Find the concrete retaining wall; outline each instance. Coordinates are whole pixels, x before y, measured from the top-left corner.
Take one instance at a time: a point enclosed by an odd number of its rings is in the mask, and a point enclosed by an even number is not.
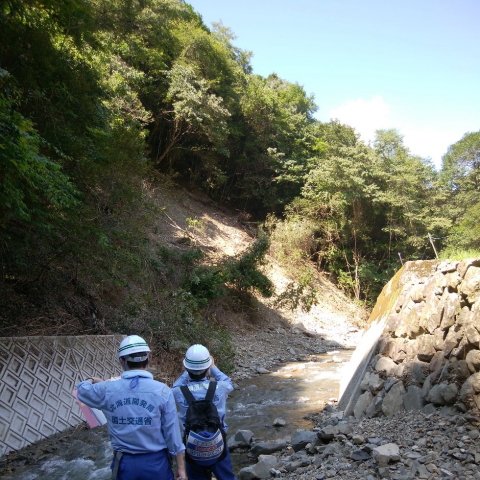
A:
[[[125,336],[119,335],[105,336],[43,337],[0,338],[0,403],[1,407],[0,426],[0,456],[28,445],[84,421],[82,414],[72,394],[72,390],[78,381],[93,376],[104,378],[119,375],[121,371],[117,358],[118,345]]]

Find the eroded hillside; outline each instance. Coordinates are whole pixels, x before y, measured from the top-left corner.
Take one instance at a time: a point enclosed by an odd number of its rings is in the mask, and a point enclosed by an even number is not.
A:
[[[28,285],[23,289],[11,289],[1,298],[0,313],[5,324],[2,336],[35,335],[69,335],[118,333],[128,333],[147,318],[162,318],[162,302],[146,302],[157,292],[179,282],[178,276],[185,274],[180,263],[154,271],[156,277],[148,282],[143,281],[142,275],[133,276],[127,284],[105,287],[89,280],[88,274],[79,279],[72,277],[72,265],[52,265],[36,285]],[[152,188],[149,197],[156,207],[151,229],[148,233],[151,254],[186,255],[199,248],[203,253],[202,264],[213,265],[225,258],[239,256],[254,240],[257,226],[246,217],[243,212],[225,209],[200,192],[191,192],[177,186]],[[207,316],[231,332],[240,358],[243,344],[253,345],[261,332],[271,336],[271,343],[275,343],[274,336],[277,328],[289,330],[297,323],[302,323],[306,329],[321,335],[326,340],[346,342],[346,334],[360,327],[368,315],[340,291],[321,272],[315,272],[313,282],[318,302],[308,313],[299,308],[293,310],[276,308],[275,303],[276,296],[267,299],[257,295],[229,295],[212,300],[207,308]],[[274,285],[275,292],[279,294],[295,279],[293,274],[267,256],[265,272]],[[7,322],[10,317],[20,319],[13,323]],[[163,361],[161,370],[169,370]],[[267,357],[270,350],[261,348]],[[53,281],[52,271],[58,274]],[[171,323],[175,321],[174,313]]]

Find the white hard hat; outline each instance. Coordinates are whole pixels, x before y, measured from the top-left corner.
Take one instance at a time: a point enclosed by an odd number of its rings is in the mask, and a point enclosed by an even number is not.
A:
[[[194,344],[187,351],[184,359],[183,364],[187,370],[194,371],[202,371],[206,370],[211,366],[212,362],[208,349],[202,345],[198,344]]]
[[[127,360],[133,362],[140,362],[146,360],[148,357],[148,352],[152,352],[143,338],[137,335],[131,335],[123,339],[119,346],[118,355],[119,361],[121,357],[126,357]],[[136,353],[142,354],[144,355],[133,355]]]

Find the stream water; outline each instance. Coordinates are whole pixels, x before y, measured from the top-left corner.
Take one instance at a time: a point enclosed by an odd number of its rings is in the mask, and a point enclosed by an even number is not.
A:
[[[327,354],[310,356],[308,361],[277,365],[270,374],[261,375],[239,382],[238,387],[229,396],[227,418],[230,435],[240,429],[253,431],[255,441],[263,441],[288,438],[299,429],[311,429],[314,425],[306,418],[307,414],[320,411],[327,401],[338,396],[339,381],[346,363],[351,356],[352,350],[341,350]],[[16,468],[14,473],[3,478],[22,480],[106,480],[111,478],[110,464],[112,452],[105,426],[86,431],[86,437],[81,439],[71,438],[64,441],[64,448],[59,449],[39,463]],[[235,473],[251,462],[246,454],[232,453]],[[280,427],[272,426],[276,418],[282,418],[287,424]]]

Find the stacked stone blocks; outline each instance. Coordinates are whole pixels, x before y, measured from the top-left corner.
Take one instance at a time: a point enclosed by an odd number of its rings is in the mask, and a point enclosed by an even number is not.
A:
[[[379,299],[370,320],[371,324],[378,323],[378,312],[382,312],[382,319],[385,325],[370,362],[360,383],[359,392],[352,409],[356,418],[387,416],[406,410],[423,410],[428,413],[440,408],[447,414],[480,410],[480,259],[470,259],[460,262],[424,261],[408,262],[387,285]],[[377,304],[388,301],[388,311]]]

